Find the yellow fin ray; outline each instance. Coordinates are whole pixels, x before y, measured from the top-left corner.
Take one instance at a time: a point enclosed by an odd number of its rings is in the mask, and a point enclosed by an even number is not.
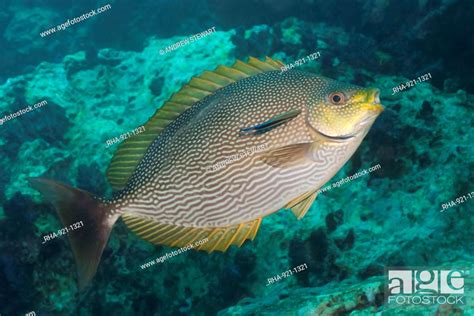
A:
[[[121,216],[130,229],[140,237],[155,244],[164,245],[172,247],[183,247],[187,245],[193,245],[197,242],[206,239],[208,240],[194,249],[198,250],[202,250],[210,253],[216,251],[225,252],[231,245],[235,245],[239,247],[248,239],[253,240],[257,234],[262,218],[257,219],[249,222],[233,225],[226,227],[212,227],[206,228],[190,227],[186,227],[169,224],[160,223],[154,220],[143,218],[128,213]]]
[[[296,217],[299,220],[304,217],[309,209],[316,198],[317,194],[316,191],[310,191],[300,196],[299,196],[291,201],[286,205],[285,204],[285,208],[290,208],[293,213]]]

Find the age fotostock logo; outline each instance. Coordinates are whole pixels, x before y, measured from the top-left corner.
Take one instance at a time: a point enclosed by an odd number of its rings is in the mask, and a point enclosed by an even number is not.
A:
[[[452,305],[455,304],[465,304],[464,288],[465,280],[469,273],[469,270],[452,269],[454,270],[435,269],[417,268],[413,269],[409,268],[389,268],[387,271],[388,283],[386,295],[388,303],[402,305],[408,304],[417,305],[446,304]]]

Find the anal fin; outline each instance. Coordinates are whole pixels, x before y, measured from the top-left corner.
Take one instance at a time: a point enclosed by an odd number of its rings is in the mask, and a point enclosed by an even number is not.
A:
[[[174,247],[183,247],[190,244],[194,245],[196,242],[207,239],[207,241],[197,246],[195,250],[203,250],[209,252],[218,251],[225,252],[231,245],[235,245],[239,247],[248,239],[253,240],[257,234],[262,218],[257,219],[252,221],[225,227],[212,227],[206,228],[186,227],[169,224],[164,224],[151,219],[146,219],[130,214],[124,214],[122,218],[129,228],[140,237],[152,243]]]

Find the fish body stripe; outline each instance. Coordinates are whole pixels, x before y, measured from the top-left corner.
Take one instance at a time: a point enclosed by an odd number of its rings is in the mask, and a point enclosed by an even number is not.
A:
[[[240,80],[207,96],[182,114],[163,131],[151,144],[125,188],[118,196],[116,201],[123,211],[169,224],[193,227],[219,227],[237,224],[256,219],[278,210],[291,200],[306,192],[320,187],[333,176],[354,152],[358,144],[337,143],[325,146],[313,154],[314,160],[287,168],[275,168],[263,162],[261,158],[268,151],[292,144],[313,142],[305,120],[308,115],[306,102],[312,89],[306,88],[321,79],[298,72],[281,73],[277,71],[262,74]],[[289,122],[263,134],[242,137],[239,132],[243,127],[256,125],[290,109],[299,109],[301,114]],[[230,161],[227,157],[240,157],[241,153],[265,144],[264,152],[253,152],[244,157]],[[219,168],[211,167],[220,163]]]

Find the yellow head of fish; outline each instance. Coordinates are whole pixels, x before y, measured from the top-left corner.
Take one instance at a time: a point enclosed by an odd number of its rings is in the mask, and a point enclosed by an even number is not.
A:
[[[317,79],[316,91],[311,96],[308,101],[309,116],[308,121],[311,126],[315,131],[324,136],[335,139],[348,139],[362,134],[365,135],[376,118],[383,110],[379,97],[379,90],[375,88],[364,88],[352,85],[344,84],[334,80],[318,77]]]

